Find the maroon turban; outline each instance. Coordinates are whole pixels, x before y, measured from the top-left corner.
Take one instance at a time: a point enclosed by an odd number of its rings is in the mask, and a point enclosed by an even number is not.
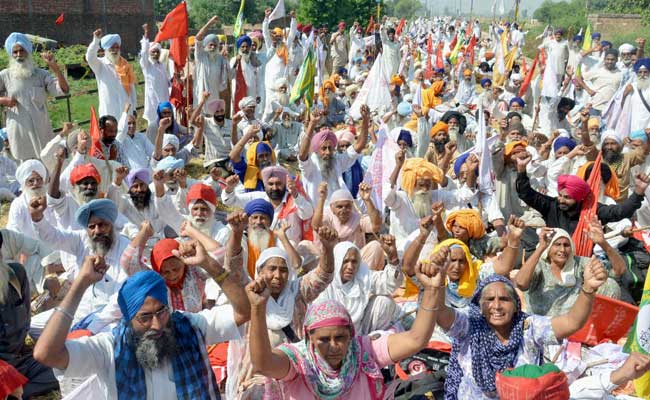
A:
[[[579,202],[583,201],[591,192],[590,186],[582,179],[574,175],[560,175],[558,178],[558,192],[565,189],[570,197]]]

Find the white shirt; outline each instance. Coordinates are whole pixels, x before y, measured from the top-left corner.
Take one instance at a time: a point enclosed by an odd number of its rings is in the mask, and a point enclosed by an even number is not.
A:
[[[171,78],[169,74],[168,63],[156,62],[152,62],[149,55],[150,43],[146,37],[141,38],[141,49],[139,61],[144,76],[145,84],[144,112],[143,117],[149,122],[154,122],[158,120],[157,109],[159,103],[169,101],[170,90],[171,86]]]
[[[65,345],[69,354],[69,361],[66,370],[55,370],[56,375],[62,375],[66,378],[85,378],[97,374],[107,400],[118,399],[115,372],[114,345],[114,339],[111,331],[75,340],[67,340]],[[226,341],[241,339],[241,334],[235,322],[231,305],[226,305],[195,313],[182,312],[190,321],[194,328],[200,331],[205,339],[199,338],[203,359],[209,369],[206,346]],[[153,370],[144,369],[144,373],[147,393],[145,399],[150,400],[172,400],[177,399],[173,367],[171,361],[166,361],[159,369]]]
[[[119,143],[129,163],[130,169],[133,170],[143,168],[149,169],[151,173],[150,162],[153,156],[154,150],[154,146],[148,138],[142,132],[135,132],[132,138],[128,133],[128,115],[123,112],[118,123],[118,132],[116,139]]]
[[[603,66],[583,73],[583,78],[588,84],[591,89],[596,92],[594,96],[592,96],[590,102],[593,108],[602,112],[604,112],[605,108],[620,86],[623,78],[623,74],[619,69],[609,70]]]
[[[343,172],[347,171],[354,163],[358,159],[359,155],[355,150],[353,146],[349,146],[346,152],[342,153],[337,152],[334,156],[333,168],[328,181],[328,199],[335,190],[346,187],[343,178]],[[323,179],[320,169],[319,161],[319,155],[313,152],[306,161],[299,160],[299,166],[302,173],[306,192],[312,203],[317,201],[319,197],[318,188]]]
[[[96,78],[98,89],[99,106],[98,113],[98,117],[110,115],[116,118],[123,112],[124,107],[127,102],[132,105],[137,105],[135,84],[131,84],[130,94],[127,93],[123,86],[114,66],[106,57],[98,58],[97,53],[100,47],[100,38],[94,37],[86,52],[86,59]]]

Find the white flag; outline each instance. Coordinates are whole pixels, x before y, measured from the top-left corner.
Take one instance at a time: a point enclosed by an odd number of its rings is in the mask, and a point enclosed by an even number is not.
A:
[[[395,155],[400,149],[396,142],[390,137],[387,126],[382,122],[379,129],[376,134],[377,138],[377,142],[364,178],[364,182],[369,184],[372,188],[373,202],[384,218],[384,204],[383,200],[391,190],[390,181],[390,177],[395,167]]]
[[[368,76],[358,94],[349,111],[350,116],[357,121],[361,118],[360,109],[361,105],[365,104],[369,107],[371,112],[376,111],[380,113],[389,111],[391,107],[391,95],[389,89],[389,83],[384,72],[381,52],[375,60]]]
[[[502,17],[505,13],[505,7],[504,0],[502,0],[500,2],[499,9],[499,13]]]
[[[558,82],[555,67],[557,63],[556,56],[553,55],[550,51],[546,63],[545,70],[543,75],[541,96],[549,97],[553,98],[558,97]]]
[[[498,0],[493,0],[493,3],[491,8],[491,12],[494,14],[496,13],[497,1]]]
[[[269,16],[269,22],[275,20],[285,17],[286,13],[285,14],[285,9],[284,0],[278,0],[278,2],[272,12]]]
[[[422,101],[422,86],[423,85],[419,84],[418,85],[415,92],[413,96],[412,104],[422,106],[423,102]]]
[[[479,171],[478,182],[480,191],[486,194],[494,194],[494,183],[492,175],[492,162],[490,146],[488,141],[485,123],[485,115],[482,107],[479,107],[478,112],[478,132],[476,135],[476,149],[479,159]]]

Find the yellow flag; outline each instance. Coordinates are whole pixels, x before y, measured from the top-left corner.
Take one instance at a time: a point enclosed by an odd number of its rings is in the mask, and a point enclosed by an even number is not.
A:
[[[624,348],[624,352],[628,353],[635,352],[641,353],[646,355],[650,355],[650,275],[647,275],[646,278],[638,314],[631,330]],[[634,384],[637,396],[643,398],[650,398],[650,372],[647,372],[641,377],[635,380]]]
[[[589,23],[588,25],[585,32],[584,37],[582,49],[583,51],[587,51],[591,50],[592,44],[591,31],[591,27]]]

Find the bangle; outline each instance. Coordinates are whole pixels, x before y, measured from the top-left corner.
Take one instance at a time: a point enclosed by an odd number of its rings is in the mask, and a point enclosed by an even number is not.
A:
[[[437,311],[439,310],[439,306],[434,307],[432,308],[428,308],[420,304],[418,310],[421,309],[425,311],[429,311],[434,312],[432,311]]]
[[[61,307],[58,306],[54,308],[54,311],[57,311],[61,313],[66,317],[72,321],[74,320],[74,316],[68,311],[65,309]]]
[[[508,243],[507,246],[507,247],[511,248],[516,249],[520,248],[520,245],[514,246],[513,246]]]
[[[230,272],[226,270],[223,271],[225,272],[223,272],[215,278],[216,283],[219,284],[223,283],[228,276],[229,276]]]
[[[581,292],[585,293],[587,295],[592,295],[596,292],[595,290],[589,291],[585,290],[585,288],[583,284],[581,287]]]

